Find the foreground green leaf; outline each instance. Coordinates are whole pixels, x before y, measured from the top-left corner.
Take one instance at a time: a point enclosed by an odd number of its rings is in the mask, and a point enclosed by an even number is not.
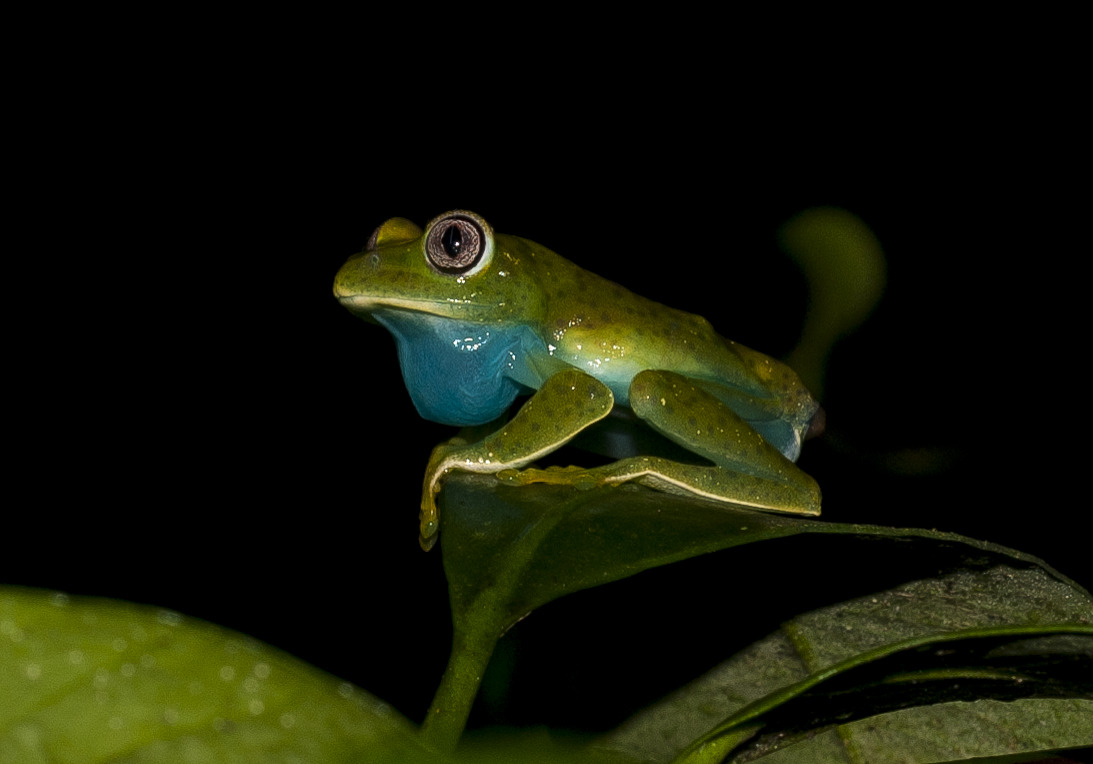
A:
[[[30,589],[0,587],[0,762],[76,764],[183,761],[193,764],[236,762],[438,762],[420,743],[415,729],[395,712],[370,695],[248,637],[168,611],[109,600],[71,597]]]

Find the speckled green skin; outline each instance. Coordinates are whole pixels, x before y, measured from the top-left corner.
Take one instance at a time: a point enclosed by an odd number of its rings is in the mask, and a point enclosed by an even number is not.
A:
[[[519,237],[497,234],[474,213],[459,211],[438,217],[423,231],[406,219],[394,218],[381,225],[364,251],[350,258],[336,276],[334,293],[351,312],[381,322],[398,336],[405,381],[424,416],[460,424],[483,424],[505,408],[519,389],[538,390],[507,426],[475,444],[459,440],[437,447],[430,461],[422,500],[422,543],[431,547],[437,529],[435,499],[444,474],[453,469],[496,473],[509,482],[614,483],[633,480],[657,487],[771,511],[819,514],[820,495],[814,481],[791,463],[818,407],[792,370],[767,356],[720,337],[704,318],[652,302],[577,266],[544,247]],[[516,470],[559,446],[609,412],[614,404],[626,405],[665,436],[712,461],[714,466],[683,465],[660,458],[637,457],[593,470]],[[444,273],[431,265],[423,247],[432,227],[453,215],[472,218],[483,231],[487,247],[480,263],[464,274]],[[459,345],[460,354],[449,353],[449,345]]]

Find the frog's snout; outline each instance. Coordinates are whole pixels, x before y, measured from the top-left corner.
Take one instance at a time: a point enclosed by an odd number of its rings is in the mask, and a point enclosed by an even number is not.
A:
[[[826,413],[822,406],[818,406],[809,424],[809,426],[805,434],[805,440],[821,435],[825,429],[826,421]]]

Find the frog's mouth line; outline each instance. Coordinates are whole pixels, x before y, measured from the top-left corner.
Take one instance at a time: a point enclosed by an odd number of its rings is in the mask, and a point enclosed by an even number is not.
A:
[[[340,303],[352,312],[366,312],[370,313],[379,310],[397,310],[434,315],[444,317],[452,317],[459,314],[461,310],[472,312],[482,307],[479,303],[464,301],[459,302],[443,300],[419,300],[403,298],[379,297],[373,297],[362,295],[336,295]]]

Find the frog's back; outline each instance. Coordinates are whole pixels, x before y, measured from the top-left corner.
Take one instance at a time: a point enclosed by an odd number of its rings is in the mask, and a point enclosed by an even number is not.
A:
[[[739,413],[787,452],[794,452],[818,406],[792,370],[775,359],[720,336],[704,317],[657,303],[567,261],[549,250],[538,250],[534,259],[542,291],[542,320],[538,330],[554,360],[561,360],[602,380],[622,405],[628,405],[629,383],[638,372],[650,369],[668,370],[687,376]]]
[[[755,379],[755,363],[766,357],[721,337],[704,317],[667,306],[636,294],[616,283],[583,269],[548,250],[536,251],[533,265],[542,288],[542,311],[537,329],[556,358],[601,378],[619,395],[614,383],[626,386],[635,374],[646,369],[666,369],[691,377],[724,383],[758,395],[766,395],[765,387]]]

